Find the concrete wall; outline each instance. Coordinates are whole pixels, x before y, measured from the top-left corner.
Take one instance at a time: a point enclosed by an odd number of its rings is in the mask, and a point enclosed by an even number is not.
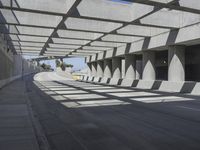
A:
[[[1,35],[0,38],[0,88],[12,81],[16,79],[21,77],[22,75],[26,75],[32,73],[41,71],[40,70],[40,68],[35,65],[35,64],[24,59],[23,59],[21,55],[13,55],[13,53],[9,50],[8,50],[5,42],[3,37]]]

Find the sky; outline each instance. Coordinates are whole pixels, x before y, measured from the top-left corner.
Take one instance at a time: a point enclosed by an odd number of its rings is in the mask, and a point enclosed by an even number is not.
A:
[[[84,69],[88,66],[87,65],[85,62],[85,58],[83,57],[77,57],[75,58],[65,58],[63,61],[68,64],[71,64],[75,67],[71,68],[75,71],[79,70]],[[52,65],[50,66],[54,69],[56,68],[55,61],[56,60],[44,60],[46,61],[41,61],[40,64],[44,63],[50,65]],[[23,56],[27,59],[30,59],[35,57],[27,56]]]
[[[130,0],[110,0],[112,1],[121,3],[128,4],[132,3],[132,1]]]
[[[67,64],[72,64],[73,66],[72,70],[76,71],[79,70],[85,69],[87,66],[85,62],[85,58],[66,58],[62,60]],[[54,70],[56,68],[55,61],[56,60],[47,60],[39,62],[42,64],[43,63],[50,65],[51,65],[51,66]]]

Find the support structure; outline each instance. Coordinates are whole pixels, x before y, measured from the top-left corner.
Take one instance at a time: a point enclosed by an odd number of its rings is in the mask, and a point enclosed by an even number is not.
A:
[[[116,79],[120,79],[122,77],[121,72],[121,58],[119,57],[114,57],[116,58],[112,58],[112,70],[113,76],[112,77]]]
[[[185,81],[185,47],[183,46],[170,46],[168,52],[168,80],[171,81],[176,81],[174,82],[181,81]]]
[[[105,59],[103,65],[104,63],[104,77],[109,78],[113,77],[112,76],[112,60],[110,59]]]
[[[142,60],[136,60],[136,74],[135,72],[136,76],[137,81],[138,80],[142,78]]]
[[[95,77],[97,76],[97,63],[96,62],[92,62],[92,76]]]
[[[103,61],[97,61],[97,76],[99,77],[103,77]]]
[[[156,76],[155,65],[155,52],[151,51],[147,52],[144,52],[143,55],[143,70],[142,79],[145,80],[156,80]]]
[[[88,69],[88,76],[92,76],[92,63],[87,63]]]
[[[136,62],[135,55],[125,55],[125,78],[128,79],[136,79],[136,74],[135,70],[136,64],[135,65]]]

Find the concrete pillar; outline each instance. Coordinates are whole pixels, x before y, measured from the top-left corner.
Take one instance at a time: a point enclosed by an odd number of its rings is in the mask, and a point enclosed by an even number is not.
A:
[[[92,62],[92,76],[95,77],[97,76],[97,62]]]
[[[136,79],[138,80],[142,78],[142,60],[136,60]]]
[[[185,47],[183,46],[170,46],[168,52],[168,80],[171,81],[185,81]]]
[[[143,55],[143,70],[142,79],[145,80],[154,80],[156,79],[155,64],[155,52],[150,51],[148,52],[144,52]]]
[[[136,63],[135,56],[136,55],[125,55],[125,78],[128,79],[136,79],[135,64],[136,66],[135,61]]]
[[[122,78],[125,78],[125,59],[122,59],[121,62],[121,70]]]
[[[113,77],[112,76],[112,60],[110,59],[105,59],[103,65],[104,63],[104,77],[109,78]]]
[[[92,64],[91,63],[87,63],[88,69],[88,76],[92,76]]]
[[[121,58],[119,57],[114,57],[116,58],[112,58],[112,72],[113,76],[111,77],[118,79],[122,78],[121,77]]]
[[[103,77],[103,61],[97,61],[97,76],[99,77]]]

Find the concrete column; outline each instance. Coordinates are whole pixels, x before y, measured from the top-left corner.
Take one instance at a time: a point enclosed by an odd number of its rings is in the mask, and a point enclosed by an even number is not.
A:
[[[122,59],[121,62],[121,70],[122,78],[125,78],[125,59]]]
[[[138,80],[142,78],[142,60],[136,60],[136,79]]]
[[[143,55],[143,72],[142,79],[145,80],[154,80],[156,79],[155,64],[155,52],[150,51],[148,52],[144,52]]]
[[[104,64],[103,62],[104,66],[104,77],[109,78],[113,77],[112,76],[112,60],[111,59],[108,59],[104,60]]]
[[[168,80],[171,81],[185,81],[185,47],[183,46],[170,46],[168,52]]]
[[[121,58],[119,57],[114,57],[116,58],[112,58],[112,72],[113,76],[111,77],[118,79],[122,78],[121,77]]]
[[[128,79],[135,79],[136,77],[135,67],[136,63],[135,65],[136,60],[135,59],[135,55],[125,55],[125,78]]]
[[[99,77],[103,77],[103,61],[97,61],[97,76]]]
[[[92,62],[92,76],[95,77],[97,76],[97,63],[96,62]]]
[[[87,63],[88,69],[88,76],[92,76],[92,64],[91,63]]]

